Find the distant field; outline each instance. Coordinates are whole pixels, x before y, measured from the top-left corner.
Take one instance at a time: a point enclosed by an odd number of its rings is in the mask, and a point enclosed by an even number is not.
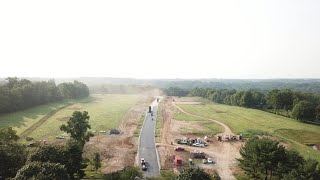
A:
[[[74,104],[63,109],[58,112],[51,117],[46,120],[40,127],[38,127],[27,136],[37,139],[43,138],[44,139],[53,140],[57,135],[61,135],[62,133],[59,128],[61,124],[66,123],[73,112],[77,110],[84,111],[88,111],[90,116],[91,129],[95,131],[106,130],[118,127],[119,123],[122,118],[131,107],[138,101],[139,97],[138,95],[117,95],[114,94],[110,95],[92,95],[91,97],[76,101],[73,101]],[[0,116],[0,127],[6,127],[10,126],[14,128],[20,134],[27,129],[37,122],[43,117],[53,110],[59,107],[66,105],[71,102],[67,102],[53,103],[48,105],[40,106],[23,111],[4,115]]]
[[[288,142],[293,148],[297,150],[301,153],[306,157],[310,157],[320,159],[320,152],[314,150],[309,147],[305,146],[305,144],[315,143],[319,143],[320,139],[320,126],[302,123],[293,119],[288,118],[259,110],[251,109],[240,107],[209,103],[204,105],[197,105],[177,104],[186,111],[195,114],[202,116],[211,118],[222,122],[229,126],[232,130],[235,133],[248,135],[253,134],[268,134],[277,136]]]

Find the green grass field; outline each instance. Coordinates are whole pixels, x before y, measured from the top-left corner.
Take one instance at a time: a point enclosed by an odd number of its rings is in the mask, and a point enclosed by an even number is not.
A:
[[[186,121],[188,122],[197,124],[203,127],[203,129],[201,130],[196,129],[192,128],[187,128],[181,129],[182,131],[182,133],[191,133],[199,135],[215,135],[215,134],[223,132],[223,127],[211,121],[206,120],[202,118],[195,117],[181,112],[177,109],[175,109],[174,114],[174,119],[180,121]]]
[[[45,105],[38,106],[33,108],[26,109],[26,110],[13,113],[4,114],[0,116],[0,128],[11,127],[15,130],[16,130],[18,135],[20,134],[42,118],[50,112],[58,108],[59,107],[66,105],[70,102],[68,101],[61,101],[63,102],[52,103]]]
[[[223,105],[219,104],[208,103],[204,105],[193,105],[179,104],[179,106],[188,112],[202,116],[211,118],[220,121],[224,123],[230,127],[234,133],[240,134],[241,133],[246,135],[259,134],[269,134],[280,138],[288,143],[289,143],[290,147],[295,149],[306,157],[316,158],[316,159],[320,160],[320,151],[316,151],[305,145],[312,143],[319,143],[320,139],[320,126],[313,125],[299,122],[299,121],[281,116],[259,110],[240,107]]]
[[[66,108],[60,111],[46,121],[45,123],[30,134],[30,137],[39,138],[46,138],[50,140],[54,139],[56,135],[61,135],[62,133],[59,128],[61,124],[66,123],[73,112],[77,110],[82,111],[88,111],[90,116],[90,123],[92,131],[104,131],[109,130],[113,128],[117,128],[120,123],[122,118],[127,112],[138,100],[140,96],[134,95],[92,95],[88,101],[80,102]]]
[[[63,109],[55,114],[51,117],[46,120],[42,125],[31,132],[28,136],[37,139],[44,139],[51,140],[55,139],[55,136],[63,134],[63,132],[59,130],[60,125],[66,123],[74,111],[78,110],[81,111],[88,111],[90,116],[90,121],[91,129],[94,131],[108,130],[112,128],[117,128],[122,118],[133,105],[138,102],[139,96],[137,95],[119,95],[113,94],[111,95],[93,95],[87,98],[71,102],[75,104]],[[37,107],[29,109],[25,111],[7,114],[0,117],[0,127],[6,127],[10,126],[17,130],[18,134],[24,131],[38,121],[47,114],[51,111],[68,103],[71,103],[66,101],[66,102],[55,103],[47,105]]]

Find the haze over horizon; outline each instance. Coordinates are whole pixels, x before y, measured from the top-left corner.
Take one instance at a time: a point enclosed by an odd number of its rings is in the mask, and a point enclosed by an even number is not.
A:
[[[200,2],[186,1],[161,1],[157,2],[143,1],[120,1],[112,2],[96,1],[92,2],[80,1],[51,1],[0,1],[0,77],[16,76],[24,77],[108,77],[150,79],[198,79],[202,78],[235,79],[289,79],[320,78],[320,10],[320,1],[305,0],[265,1],[204,1]]]

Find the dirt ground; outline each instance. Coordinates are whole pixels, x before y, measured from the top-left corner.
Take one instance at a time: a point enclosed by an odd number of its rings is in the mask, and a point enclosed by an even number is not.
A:
[[[102,159],[102,164],[101,173],[105,174],[123,169],[124,167],[134,165],[137,152],[137,138],[134,137],[134,132],[138,125],[138,122],[141,116],[146,110],[148,106],[154,98],[151,96],[141,96],[141,98],[124,116],[118,129],[122,132],[118,135],[104,135],[106,134],[95,135],[85,146],[85,154],[90,157],[91,154],[95,152],[100,152]]]
[[[175,98],[174,102],[172,98],[168,97],[163,99],[162,104],[161,102],[162,110],[161,114],[163,117],[163,122],[161,128],[161,141],[157,146],[160,157],[161,167],[163,169],[170,169],[174,168],[172,159],[173,155],[180,155],[183,160],[184,160],[184,164],[188,164],[188,160],[191,156],[190,152],[195,150],[199,150],[205,153],[207,157],[211,157],[215,163],[212,165],[205,165],[201,163],[201,160],[198,160],[198,166],[204,169],[209,172],[217,171],[222,179],[234,179],[236,178],[232,175],[238,170],[236,158],[240,158],[239,150],[244,143],[241,141],[226,141],[218,142],[215,137],[210,137],[210,141],[208,146],[204,148],[200,148],[183,145],[179,145],[174,142],[174,139],[185,137],[193,138],[197,136],[190,134],[186,135],[181,133],[180,128],[184,127],[200,129],[199,124],[188,122],[183,122],[174,120],[174,109],[177,108],[182,112],[196,117],[200,117],[213,122],[213,123],[217,123],[224,127],[224,132],[219,135],[234,135],[229,127],[222,123],[213,119],[206,118],[192,114],[184,111],[174,104],[181,103]],[[185,148],[186,152],[178,152],[174,151],[174,147],[178,147],[179,146]],[[186,103],[193,104],[192,102],[187,102],[183,102],[185,105]]]

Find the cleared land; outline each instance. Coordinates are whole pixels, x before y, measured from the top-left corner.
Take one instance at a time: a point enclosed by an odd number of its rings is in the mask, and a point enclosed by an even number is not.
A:
[[[189,115],[181,112],[177,109],[175,109],[174,118],[175,120],[180,121],[181,124],[185,124],[188,125],[189,123],[189,126],[187,126],[180,128],[182,134],[192,134],[199,135],[203,136],[208,135],[212,136],[219,133],[223,132],[223,127],[211,121],[205,120],[205,119],[192,116]],[[197,128],[193,128],[196,126],[198,126]]]
[[[250,135],[254,134],[259,135],[272,135],[289,144],[289,147],[297,150],[303,155],[308,158],[315,158],[320,160],[320,152],[312,149],[305,144],[318,143],[320,138],[320,126],[302,123],[293,119],[288,118],[259,110],[218,104],[208,103],[203,105],[177,104],[177,105],[186,111],[193,114],[214,119],[224,123],[230,127],[234,133],[239,134]]]

